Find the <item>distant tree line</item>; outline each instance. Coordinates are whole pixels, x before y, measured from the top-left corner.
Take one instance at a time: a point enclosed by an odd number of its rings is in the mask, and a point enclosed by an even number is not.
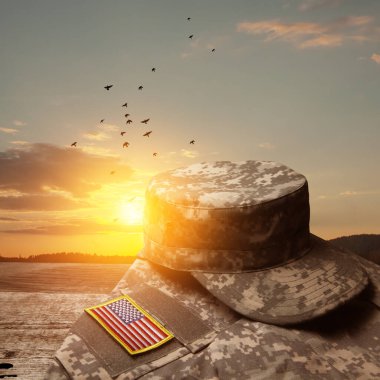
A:
[[[60,252],[58,253],[51,253],[45,254],[31,255],[27,257],[7,257],[0,255],[0,262],[26,262],[49,263],[87,263],[110,264],[131,264],[134,260],[136,256],[126,256],[118,255],[108,256],[93,254],[88,254],[72,252]]]
[[[354,235],[342,237],[330,240],[330,242],[339,247],[345,250],[348,250],[357,254],[363,257],[380,265],[380,235],[376,234],[361,234],[359,235]]]
[[[93,254],[89,254],[70,252],[62,252],[58,253],[54,253],[33,255],[26,257],[7,257],[0,255],[0,262],[17,262],[62,263],[89,263],[112,264],[131,264],[134,260],[136,256],[126,256],[118,255],[108,256]],[[361,234],[341,237],[330,240],[330,242],[344,250],[348,250],[380,265],[380,235],[372,234]]]

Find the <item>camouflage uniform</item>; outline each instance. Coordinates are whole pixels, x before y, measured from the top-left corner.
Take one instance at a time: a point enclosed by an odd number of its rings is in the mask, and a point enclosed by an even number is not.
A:
[[[341,252],[309,233],[309,211],[307,181],[303,176],[280,164],[269,162],[250,161],[238,163],[222,162],[198,164],[161,174],[153,178],[147,190],[144,249],[109,298],[127,294],[171,331],[175,338],[154,350],[135,356],[130,355],[85,312],[74,326],[56,355],[56,362],[47,375],[47,379],[185,379],[380,379],[380,267],[357,256]]]

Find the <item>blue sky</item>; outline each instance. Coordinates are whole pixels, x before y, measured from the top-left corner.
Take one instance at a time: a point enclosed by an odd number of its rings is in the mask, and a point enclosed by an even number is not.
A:
[[[2,254],[29,254],[64,250],[103,253],[124,253],[139,248],[142,233],[135,230],[144,201],[144,189],[151,175],[163,170],[200,161],[260,159],[279,161],[304,174],[309,182],[313,232],[325,238],[358,233],[380,233],[379,127],[380,123],[380,2],[376,0],[281,0],[249,1],[203,0],[111,1],[1,0],[0,5],[1,60],[0,68],[0,235],[4,245]],[[131,124],[126,126],[124,113],[130,113]],[[153,130],[149,138],[141,136],[147,130]],[[115,85],[108,92],[103,87],[107,84]],[[146,126],[139,122],[146,118],[151,119]],[[130,143],[128,149],[121,146],[126,140]],[[77,148],[69,147],[76,140]]]

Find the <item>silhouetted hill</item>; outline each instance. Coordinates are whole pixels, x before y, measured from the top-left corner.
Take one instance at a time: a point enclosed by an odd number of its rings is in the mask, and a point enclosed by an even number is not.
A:
[[[36,255],[31,255],[28,257],[4,257],[0,255],[0,262],[27,262],[50,263],[86,263],[109,264],[131,264],[134,260],[136,256],[122,256],[120,255],[106,256],[94,254],[72,253],[61,252],[59,253],[42,254]]]
[[[376,234],[361,234],[359,235],[354,235],[341,237],[330,240],[330,242],[339,247],[343,249],[348,250],[357,254],[363,257],[380,265],[380,235]]]

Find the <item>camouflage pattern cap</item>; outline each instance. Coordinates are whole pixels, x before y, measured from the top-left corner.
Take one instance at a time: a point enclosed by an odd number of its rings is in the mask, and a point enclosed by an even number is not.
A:
[[[190,271],[195,278],[214,295],[238,312],[253,319],[269,323],[284,324],[301,322],[324,314],[356,295],[367,285],[366,274],[348,258],[325,242],[311,235],[309,231],[309,201],[307,180],[304,176],[279,163],[268,161],[249,161],[237,162],[221,161],[208,163],[201,163],[165,172],[153,177],[146,191],[146,204],[144,218],[144,234],[145,244],[140,257],[169,268],[182,271]]]

